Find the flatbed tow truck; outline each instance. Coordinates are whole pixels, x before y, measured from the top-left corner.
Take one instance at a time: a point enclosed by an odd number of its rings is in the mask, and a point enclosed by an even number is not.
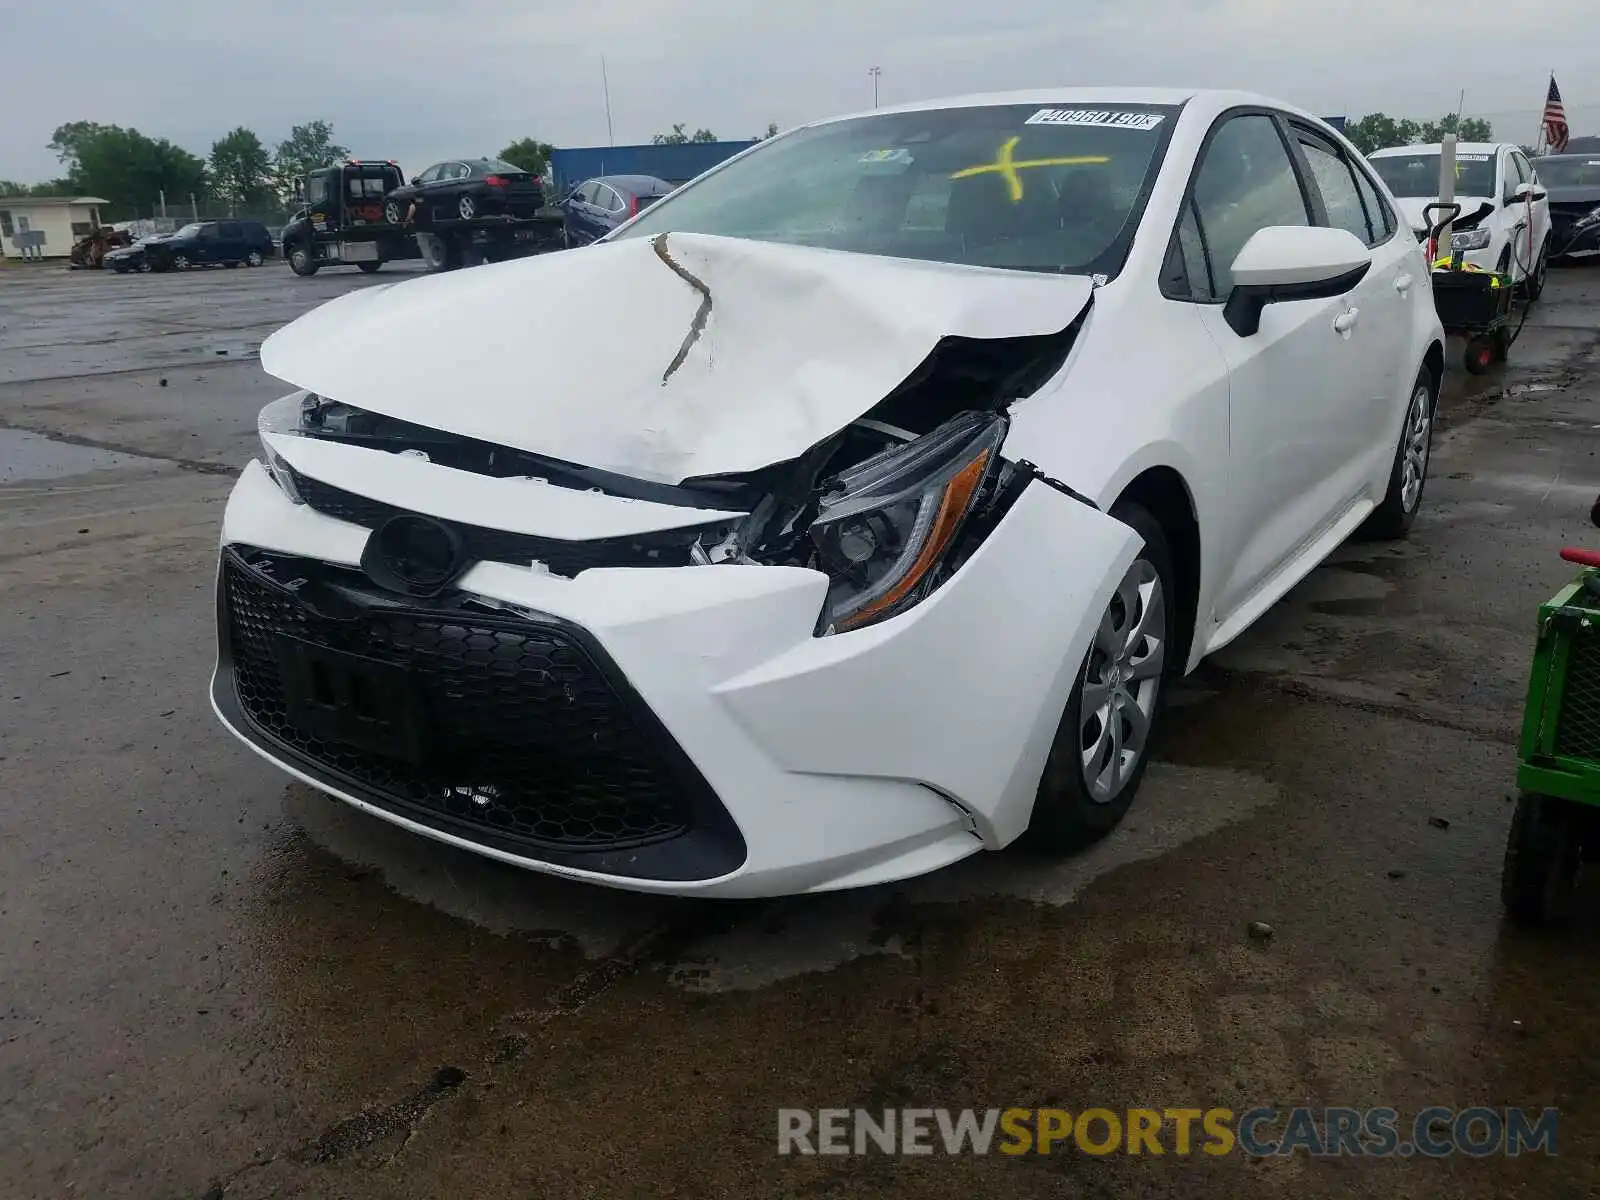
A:
[[[434,220],[424,229],[385,220],[384,197],[405,182],[402,171],[392,160],[350,160],[345,163],[312,171],[296,182],[297,197],[304,206],[292,216],[282,233],[282,255],[296,275],[311,276],[323,267],[352,265],[367,273],[376,272],[387,261],[422,259],[431,273],[534,254],[564,247],[562,216],[559,210],[543,210],[530,218],[484,215],[468,219]]]

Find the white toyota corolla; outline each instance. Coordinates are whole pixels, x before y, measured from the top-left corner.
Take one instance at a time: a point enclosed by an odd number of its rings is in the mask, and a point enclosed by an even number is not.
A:
[[[1022,837],[1065,850],[1105,834],[1130,807],[1148,760],[1166,683],[1235,637],[1350,534],[1404,535],[1423,496],[1444,346],[1421,248],[1368,164],[1323,121],[1282,103],[1239,93],[1067,89],[938,101],[815,123],[757,145],[676,192],[593,247],[355,291],[302,316],[262,345],[264,369],[297,389],[261,413],[262,459],[247,466],[226,507],[218,579],[219,658],[211,698],[226,727],[284,771],[409,830],[538,870],[644,891],[752,896],[856,886],[919,874]]]

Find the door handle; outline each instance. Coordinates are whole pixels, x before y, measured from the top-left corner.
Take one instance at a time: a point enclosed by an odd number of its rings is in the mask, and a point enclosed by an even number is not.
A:
[[[1351,332],[1358,322],[1359,310],[1354,307],[1334,318],[1333,326],[1334,330],[1347,340],[1351,337]]]
[[[1402,296],[1406,296],[1413,285],[1413,280],[1410,275],[1402,273],[1394,279],[1394,289]]]

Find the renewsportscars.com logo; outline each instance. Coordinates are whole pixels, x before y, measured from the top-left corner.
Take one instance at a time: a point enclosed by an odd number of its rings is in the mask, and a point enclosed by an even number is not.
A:
[[[1058,1109],[1054,1108],[952,1109],[778,1109],[778,1154],[815,1155],[1053,1154],[1174,1156],[1246,1154],[1257,1157],[1304,1155],[1317,1158],[1490,1156],[1557,1153],[1558,1110],[1427,1107],[1406,1122],[1395,1108],[1254,1108],[1239,1114],[1227,1108]]]

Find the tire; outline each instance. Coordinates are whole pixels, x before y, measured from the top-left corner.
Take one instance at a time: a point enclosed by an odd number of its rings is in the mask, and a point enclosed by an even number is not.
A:
[[[1136,796],[1159,733],[1168,676],[1182,667],[1170,658],[1176,619],[1175,574],[1168,539],[1160,523],[1145,509],[1132,503],[1114,507],[1111,514],[1143,537],[1143,547],[1114,594],[1070,694],[1039,782],[1025,843],[1050,853],[1072,853],[1100,839],[1122,820]],[[1139,722],[1126,717],[1131,712],[1142,714],[1143,732],[1131,761],[1126,760],[1128,738],[1137,732]],[[1103,691],[1107,700],[1101,712],[1088,711],[1085,697]],[[1152,613],[1160,631],[1152,633],[1144,616]]]
[[[1504,856],[1501,883],[1501,897],[1508,916],[1516,923],[1533,927],[1564,925],[1571,917],[1582,848],[1578,836],[1578,821],[1569,802],[1552,797],[1526,792],[1519,794]]]
[[[297,276],[308,277],[313,275],[317,272],[319,265],[314,261],[309,243],[298,243],[289,248],[286,255],[291,269]]]
[[[1468,340],[1463,353],[1463,365],[1467,372],[1474,375],[1486,374],[1496,360],[1495,342],[1489,337],[1475,337]]]
[[[1425,365],[1415,381],[1397,445],[1385,497],[1364,524],[1362,532],[1369,538],[1390,540],[1402,538],[1408,533],[1419,510],[1427,479],[1427,471],[1431,461],[1431,442],[1438,395],[1438,383]],[[1415,490],[1411,491],[1412,480],[1408,475],[1414,476]]]
[[[418,235],[418,242],[426,268],[431,274],[452,270],[462,265],[458,248],[451,242],[436,235]]]
[[[477,204],[475,198],[469,194],[464,194],[457,200],[457,212],[461,220],[473,220],[477,215]]]
[[[403,224],[405,214],[399,202],[395,200],[386,200],[383,207],[384,218],[386,223],[397,226]]]
[[[362,261],[357,263],[359,270],[364,273],[371,274],[376,272],[381,269],[382,261]]]
[[[264,261],[262,254],[258,251],[251,251],[246,257],[244,261],[246,266],[252,268],[260,267]]]
[[[169,262],[170,269],[181,271],[187,270],[191,265],[189,260],[186,255],[181,254],[177,254],[173,256]]]

